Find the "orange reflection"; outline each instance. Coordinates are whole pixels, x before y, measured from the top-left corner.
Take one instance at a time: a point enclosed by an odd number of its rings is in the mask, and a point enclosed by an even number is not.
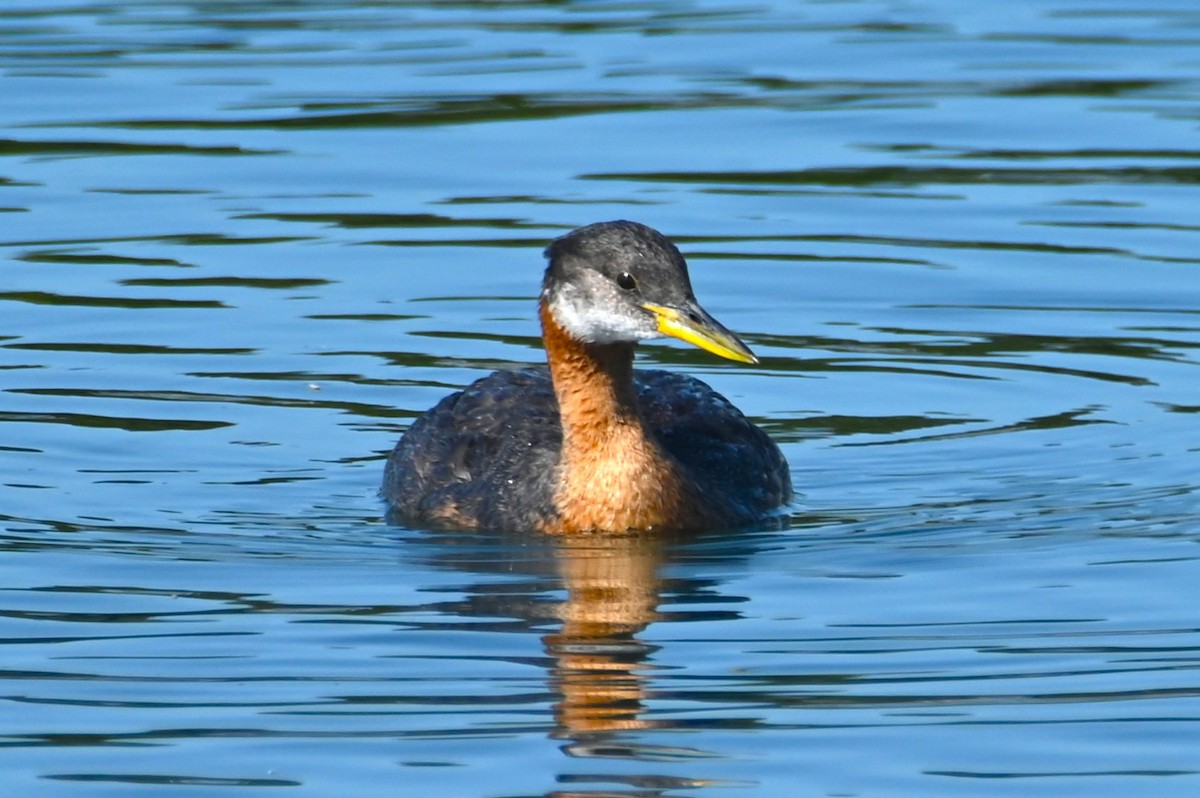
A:
[[[647,668],[646,659],[655,648],[638,639],[637,634],[656,618],[660,587],[659,570],[663,554],[663,541],[643,536],[586,536],[559,540],[560,566],[568,597],[558,610],[563,623],[561,630],[542,639],[554,662],[549,685],[561,696],[554,709],[559,735],[569,737],[589,733],[652,728],[660,724],[640,718],[645,691],[643,671]]]

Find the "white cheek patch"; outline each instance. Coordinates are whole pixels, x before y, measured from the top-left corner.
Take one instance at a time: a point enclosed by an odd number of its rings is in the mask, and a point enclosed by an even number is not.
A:
[[[642,320],[591,305],[584,305],[576,293],[571,291],[560,291],[550,304],[550,309],[556,320],[573,338],[589,343],[606,343],[631,342],[661,336],[650,319]]]

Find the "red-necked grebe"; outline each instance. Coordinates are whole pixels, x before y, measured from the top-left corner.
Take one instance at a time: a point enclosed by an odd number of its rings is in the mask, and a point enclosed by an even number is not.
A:
[[[538,306],[549,367],[496,372],[447,397],[413,423],[389,456],[382,490],[396,517],[405,523],[457,529],[538,530],[554,533],[617,532],[658,529],[679,531],[730,528],[753,523],[788,501],[792,494],[788,465],[774,442],[722,396],[700,380],[681,374],[632,368],[637,341],[670,335],[732,360],[755,364],[757,358],[739,339],[699,306],[692,291],[685,261],[675,246],[659,232],[635,222],[615,221],[582,227],[552,242]]]

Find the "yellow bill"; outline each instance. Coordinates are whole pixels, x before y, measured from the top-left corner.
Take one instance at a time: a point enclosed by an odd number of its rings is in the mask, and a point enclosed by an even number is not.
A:
[[[696,305],[688,313],[674,308],[648,303],[641,306],[655,315],[659,332],[684,341],[721,357],[744,363],[757,363],[758,359],[740,339]]]

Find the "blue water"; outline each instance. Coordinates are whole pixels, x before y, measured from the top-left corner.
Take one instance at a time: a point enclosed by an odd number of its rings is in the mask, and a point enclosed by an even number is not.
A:
[[[26,796],[259,795],[452,796],[1193,796],[1200,790],[1200,624],[1197,620],[1200,294],[1198,10],[1189,2],[670,2],[28,2],[0,6],[0,765],[8,794]],[[667,342],[641,347],[641,362],[700,375],[772,433],[788,456],[798,494],[785,528],[715,533],[684,541],[446,534],[388,524],[376,493],[386,453],[416,414],[487,371],[541,360],[534,306],[545,242],[577,225],[631,217],[672,235],[688,257],[698,298],[762,358],[750,368]]]

